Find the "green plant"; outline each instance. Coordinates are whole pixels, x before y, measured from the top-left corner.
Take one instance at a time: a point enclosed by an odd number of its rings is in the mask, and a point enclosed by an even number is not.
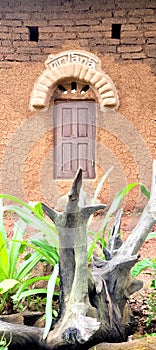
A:
[[[12,340],[12,339],[11,337],[8,343],[7,342],[5,336],[5,335],[4,333],[0,339],[0,350],[8,350],[8,346],[9,346]]]
[[[50,276],[40,276],[32,278],[30,277],[30,273],[40,260],[48,262],[53,266],[58,262],[58,255],[56,247],[54,247],[54,242],[57,246],[57,232],[55,227],[50,223],[45,220],[40,203],[28,205],[14,197],[7,195],[0,195],[0,311],[2,311],[6,302],[11,302],[12,298],[16,302],[31,295],[47,293],[46,288],[34,288],[34,283],[41,280],[49,280]],[[25,241],[23,242],[24,235],[26,231],[27,224],[31,225],[34,229],[38,228],[38,232],[44,232],[50,237],[53,242],[53,246],[50,245],[46,239],[34,240],[32,238],[32,245]],[[21,218],[14,224],[13,233],[13,238],[11,242],[7,243],[7,234],[4,225],[4,212],[12,211],[17,214]],[[6,198],[10,200],[13,200],[19,204],[22,204],[22,207],[11,205],[7,205],[3,206],[2,198]],[[20,254],[24,252],[26,246],[32,248],[33,252],[25,255],[22,262],[19,261]]]
[[[96,232],[90,230],[88,231],[89,233],[93,238],[92,244],[90,246],[88,252],[88,261],[90,261],[92,255],[95,247],[97,243],[100,243],[102,252],[105,247],[106,247],[107,242],[106,244],[105,236],[108,225],[110,221],[113,216],[117,211],[119,209],[120,205],[125,198],[126,196],[134,187],[139,186],[142,193],[143,194],[148,198],[149,198],[150,194],[148,190],[146,188],[142,183],[135,182],[125,186],[125,187],[118,192],[109,208],[101,226],[98,232],[94,233]],[[91,204],[95,203],[95,201],[103,184],[103,183],[106,179],[111,171],[112,171],[113,167],[111,167],[102,177],[100,180],[96,190],[93,202],[89,203]],[[104,258],[104,255],[102,255],[101,258]],[[90,223],[92,221],[89,221],[89,225]]]

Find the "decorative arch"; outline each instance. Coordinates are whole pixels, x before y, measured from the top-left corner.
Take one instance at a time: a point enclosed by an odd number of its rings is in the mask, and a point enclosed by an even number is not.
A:
[[[50,98],[55,90],[58,83],[65,79],[74,78],[85,82],[91,86],[94,92],[101,107],[108,107],[117,110],[119,105],[119,100],[117,92],[114,84],[112,80],[101,68],[101,63],[100,59],[96,56],[88,52],[80,50],[75,50],[73,51],[69,50],[56,55],[50,55],[45,62],[46,69],[42,72],[34,86],[31,96],[30,101],[30,109],[35,110],[42,109],[49,106],[49,102]]]

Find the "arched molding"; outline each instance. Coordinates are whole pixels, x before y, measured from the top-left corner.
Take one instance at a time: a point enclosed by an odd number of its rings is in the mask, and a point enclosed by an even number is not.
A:
[[[65,79],[73,78],[77,80],[83,81],[90,85],[93,89],[99,103],[101,107],[108,107],[117,110],[119,105],[119,100],[115,85],[112,80],[101,68],[101,63],[100,59],[96,56],[88,52],[79,50],[73,50],[75,51],[68,50],[70,51],[64,51],[57,55],[50,55],[45,62],[46,69],[42,72],[34,86],[31,96],[30,101],[30,109],[35,110],[42,109],[49,106],[49,101],[58,83]]]

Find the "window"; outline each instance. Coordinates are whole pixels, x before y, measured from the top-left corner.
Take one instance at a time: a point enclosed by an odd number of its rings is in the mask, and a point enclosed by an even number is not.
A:
[[[38,42],[39,36],[39,34],[38,27],[36,26],[32,27],[28,27],[29,31],[29,37],[30,41]]]
[[[69,179],[74,177],[79,167],[82,167],[83,171],[83,177],[90,179],[95,178],[95,131],[96,109],[96,103],[92,101],[62,101],[56,103],[54,109],[54,136],[55,140],[54,155],[54,177],[57,179]],[[75,86],[72,86],[73,90],[75,90]]]
[[[112,24],[112,39],[120,39],[121,28],[121,24]]]

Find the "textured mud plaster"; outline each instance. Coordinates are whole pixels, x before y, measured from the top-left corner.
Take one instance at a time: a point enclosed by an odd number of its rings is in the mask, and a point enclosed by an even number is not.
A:
[[[29,102],[33,86],[44,69],[43,63],[23,63],[12,62],[6,68],[1,68],[0,94],[0,153],[1,163],[0,167],[1,177],[1,192],[13,194],[26,200],[37,200],[41,199],[54,206],[58,197],[64,195],[70,187],[71,181],[53,181],[53,150],[54,144],[53,121],[53,108],[46,109],[42,112],[29,112]],[[101,176],[112,164],[116,166],[111,173],[107,182],[108,187],[105,191],[106,184],[100,195],[100,200],[104,202],[111,202],[113,195],[126,184],[140,179],[149,187],[151,179],[151,160],[156,157],[155,150],[155,126],[154,87],[155,81],[150,65],[140,62],[115,62],[114,58],[108,55],[100,55],[102,69],[109,75],[115,84],[120,101],[119,112],[108,111],[104,113],[100,111],[97,115],[96,147],[96,180],[85,181],[85,188],[91,196]],[[139,208],[143,207],[143,203],[139,196],[138,189],[132,191],[126,203],[126,209],[132,210],[139,201]]]

